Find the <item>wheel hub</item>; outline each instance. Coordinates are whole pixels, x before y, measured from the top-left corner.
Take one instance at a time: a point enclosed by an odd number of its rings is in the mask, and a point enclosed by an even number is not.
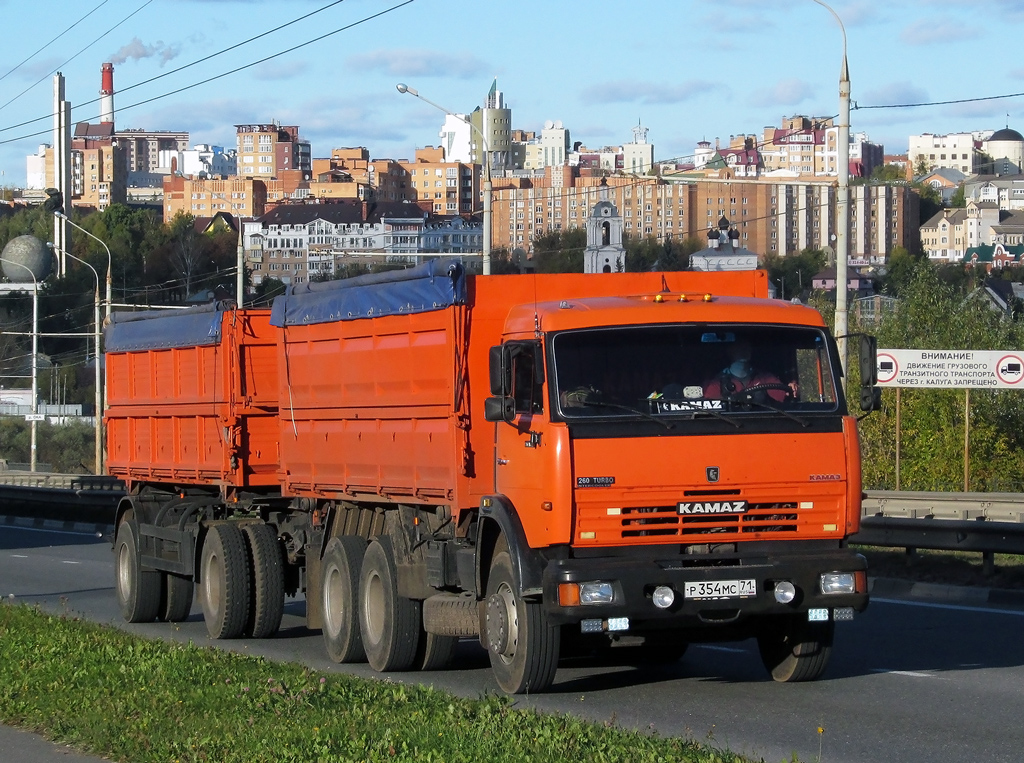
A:
[[[501,590],[491,595],[488,600],[486,618],[488,643],[490,648],[494,653],[504,657],[514,657],[518,636],[518,623],[516,615],[515,602],[511,592],[507,590]]]

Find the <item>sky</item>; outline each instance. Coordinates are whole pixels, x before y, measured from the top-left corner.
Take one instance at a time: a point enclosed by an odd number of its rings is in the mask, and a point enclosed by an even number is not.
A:
[[[495,77],[517,129],[539,131],[547,120],[561,121],[575,141],[592,148],[631,142],[636,125],[645,127],[657,161],[685,160],[702,139],[727,145],[731,135],[754,134],[792,115],[836,116],[844,35],[832,12],[812,0],[209,0],[0,0],[0,15],[7,33],[0,49],[0,186],[22,186],[26,176],[26,156],[52,140],[53,71],[63,71],[73,122],[98,121],[101,64],[114,62],[116,129],[188,130],[192,142],[235,147],[235,124],[277,122],[298,125],[315,158],[329,156],[333,147],[365,146],[373,158],[412,159],[417,148],[438,144],[444,113],[394,87],[402,81],[448,111],[467,113],[481,105]],[[885,146],[886,153],[906,153],[909,134],[967,132],[1012,127],[1024,133],[1024,63],[1015,62],[1013,40],[1024,39],[1024,0],[828,0],[845,27],[852,96],[851,130]],[[892,108],[893,105],[966,102]]]

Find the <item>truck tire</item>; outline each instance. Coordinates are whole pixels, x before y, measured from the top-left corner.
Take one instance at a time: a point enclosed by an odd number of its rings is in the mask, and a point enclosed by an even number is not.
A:
[[[444,670],[450,666],[459,640],[458,637],[444,636],[422,631],[420,635],[420,643],[415,662],[415,666],[424,671],[433,671]]]
[[[119,606],[124,620],[130,623],[153,622],[160,613],[161,597],[161,572],[142,569],[139,557],[137,522],[130,518],[122,522],[118,530],[114,549],[116,569],[116,590]]]
[[[549,623],[540,603],[523,600],[516,590],[511,559],[508,550],[501,549],[492,559],[487,585],[486,608],[486,635],[491,666],[499,686],[506,692],[511,694],[543,692],[552,684],[557,669],[560,649],[560,628]]]
[[[208,632],[212,639],[231,639],[241,636],[246,625],[249,611],[251,583],[245,538],[237,525],[228,523],[213,525],[206,534],[200,557],[200,587],[202,608]]]
[[[327,653],[333,661],[340,663],[365,662],[366,658],[361,635],[357,603],[359,599],[359,577],[367,545],[365,539],[355,536],[341,536],[332,539],[327,545],[321,565],[323,626],[322,630]]]
[[[160,615],[165,622],[181,622],[188,619],[192,607],[194,590],[194,584],[193,579],[171,573],[161,573],[163,578],[163,586]]]
[[[762,662],[776,682],[799,682],[816,680],[823,674],[829,662],[834,636],[834,622],[808,622],[805,615],[790,615],[778,618],[774,618],[762,627],[757,637]]]
[[[276,633],[280,626],[284,607],[284,578],[282,554],[276,531],[272,526],[261,523],[251,523],[242,526],[247,542],[252,588],[247,621],[243,633],[247,637],[266,638]]]
[[[379,536],[367,546],[361,569],[359,585],[358,613],[362,641],[368,661],[373,669],[380,672],[409,670],[415,665],[421,633],[421,607],[419,602],[399,596],[397,586],[397,571],[390,539]]]

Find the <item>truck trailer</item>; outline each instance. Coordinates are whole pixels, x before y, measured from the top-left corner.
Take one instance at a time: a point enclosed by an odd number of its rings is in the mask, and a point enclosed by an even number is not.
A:
[[[270,637],[280,628],[285,598],[305,596],[307,627],[322,629],[327,652],[335,662],[367,661],[378,672],[447,667],[461,638],[479,639],[504,692],[540,692],[552,685],[560,657],[577,654],[629,654],[640,660],[676,660],[691,643],[756,639],[764,665],[776,681],[814,680],[827,667],[836,624],[868,606],[866,561],[846,544],[860,522],[860,453],[856,420],[847,410],[836,344],[817,310],[769,298],[765,271],[468,276],[457,261],[436,259],[412,269],[339,281],[293,285],[266,310],[220,303],[184,310],[113,314],[106,330],[108,472],[127,484],[115,521],[116,590],[123,617],[130,622],[187,619],[196,589],[211,638]]]

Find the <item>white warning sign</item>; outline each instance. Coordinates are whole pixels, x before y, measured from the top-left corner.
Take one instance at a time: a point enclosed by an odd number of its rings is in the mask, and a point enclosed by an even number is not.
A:
[[[878,349],[877,355],[878,385],[884,387],[956,388],[985,388],[1024,389],[1024,353],[1013,351],[927,350],[892,349]]]

